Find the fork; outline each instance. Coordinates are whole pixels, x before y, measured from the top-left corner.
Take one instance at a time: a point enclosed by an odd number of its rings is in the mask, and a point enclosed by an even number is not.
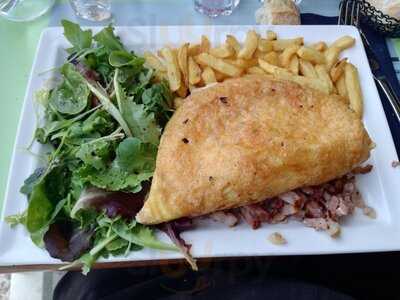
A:
[[[355,26],[358,30],[360,34],[367,56],[374,79],[377,85],[382,91],[385,95],[389,102],[397,118],[398,122],[400,122],[400,100],[394,91],[391,85],[384,74],[380,67],[378,60],[368,40],[361,27],[359,22],[360,10],[360,2],[353,0],[342,0],[340,3],[339,10],[338,25],[351,25]]]

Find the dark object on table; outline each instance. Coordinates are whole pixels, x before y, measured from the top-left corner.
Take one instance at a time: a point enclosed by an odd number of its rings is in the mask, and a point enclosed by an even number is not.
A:
[[[376,8],[367,1],[365,0],[356,0],[360,5],[360,10],[362,17],[361,21],[367,24],[373,28],[381,34],[391,37],[400,37],[400,24],[399,20],[384,13]]]
[[[96,270],[91,272],[86,276],[76,272],[68,272],[57,285],[54,294],[53,300],[119,300],[132,299],[177,300],[202,299],[206,300],[223,299],[239,300],[248,298],[252,299],[285,300],[354,300],[354,298],[338,290],[327,287],[322,284],[307,282],[291,276],[277,276],[272,273],[257,271],[255,262],[235,261],[226,261],[203,267],[197,272],[193,272],[179,265],[168,266],[169,269],[157,267],[107,270]],[[268,261],[259,260],[259,266],[264,266],[268,269],[269,265]]]
[[[208,299],[262,299],[273,300],[278,299],[287,300],[291,299],[302,300],[322,299],[327,300],[355,299],[360,300],[391,299],[396,300],[400,299],[398,292],[398,271],[400,267],[400,252],[382,253],[306,256],[268,257],[253,257],[221,260],[215,259],[206,259],[199,262],[199,272],[193,272],[184,264],[175,264],[160,266],[107,270],[94,270],[85,276],[77,272],[68,272],[58,284],[54,292],[53,300],[84,300],[157,299]]]

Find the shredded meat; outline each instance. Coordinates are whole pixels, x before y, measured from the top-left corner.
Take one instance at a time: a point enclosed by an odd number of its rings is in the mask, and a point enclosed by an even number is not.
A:
[[[239,208],[239,212],[242,217],[253,229],[257,229],[261,224],[263,222],[268,222],[271,218],[271,216],[269,212],[260,204],[253,204],[245,206]]]
[[[354,174],[366,174],[370,172],[372,170],[373,166],[369,164],[365,166],[359,166],[353,169],[352,172]]]
[[[376,217],[376,212],[365,204],[355,184],[355,174],[366,174],[372,170],[372,165],[367,165],[363,167],[357,167],[350,173],[342,177],[318,186],[305,187],[291,191],[261,202],[226,211],[213,213],[208,216],[212,219],[226,224],[229,226],[234,226],[242,219],[254,229],[259,228],[262,223],[273,224],[287,222],[289,218],[297,220],[314,229],[327,231],[333,237],[340,235],[340,227],[339,222],[342,217],[354,214],[355,207],[363,210],[364,214],[372,218]]]
[[[239,221],[237,216],[231,212],[227,211],[220,211],[212,213],[209,216],[212,220],[223,223],[231,227],[235,226],[238,222]]]

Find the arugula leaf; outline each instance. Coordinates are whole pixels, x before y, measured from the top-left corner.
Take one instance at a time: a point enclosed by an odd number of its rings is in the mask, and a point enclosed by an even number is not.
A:
[[[139,57],[133,54],[126,51],[117,50],[111,52],[109,58],[109,64],[114,67],[119,68],[125,66],[130,66],[134,68],[135,69],[142,69],[142,67],[145,61],[145,59],[141,57]]]
[[[97,170],[105,169],[107,161],[109,161],[112,156],[112,151],[114,150],[110,142],[103,140],[99,140],[91,143],[85,143],[80,146],[76,154],[76,157],[80,158],[85,164],[93,167]]]
[[[79,113],[87,107],[90,91],[85,83],[85,79],[80,73],[76,71],[74,66],[69,63],[65,63],[61,69],[61,73],[64,78],[62,84],[51,92],[50,100],[50,104],[59,112],[63,114],[74,115]]]
[[[114,67],[118,68],[120,67],[129,65],[134,58],[134,56],[128,52],[126,51],[117,50],[111,52],[109,58],[109,64]]]
[[[61,130],[65,129],[71,126],[76,122],[77,122],[91,114],[97,110],[102,106],[100,105],[99,105],[76,116],[70,119],[52,120],[47,120],[46,124],[41,128],[38,128],[35,133],[36,138],[39,142],[44,144],[48,142],[50,136]],[[81,128],[81,126],[78,127]]]
[[[133,102],[125,102],[123,105],[123,114],[134,136],[137,137],[145,143],[149,143],[158,146],[161,133],[161,130],[157,124],[153,113],[146,113],[145,106],[141,104],[137,104]]]
[[[92,114],[85,120],[83,121],[82,126],[82,132],[86,134],[91,134],[89,133],[97,132],[101,134],[99,135],[107,135],[109,134],[116,129],[116,122],[114,122],[114,120],[105,110],[101,109],[102,110],[98,110]]]
[[[153,176],[153,172],[146,172],[138,174],[131,174],[123,170],[114,163],[111,167],[100,172],[94,168],[90,166],[85,165],[78,171],[81,178],[86,182],[91,184],[96,187],[104,189],[110,191],[115,191],[124,190],[132,192],[137,192],[141,190],[141,182],[148,180]]]
[[[126,248],[128,246],[129,242],[123,239],[119,238],[114,240],[108,244],[107,245],[105,248],[108,252],[112,252],[120,250],[122,248]]]
[[[87,30],[83,31],[78,24],[76,24],[67,20],[62,20],[61,23],[64,28],[64,35],[67,39],[73,46],[73,48],[70,48],[68,52],[71,53],[80,51],[87,48],[90,48],[92,43],[92,32],[91,30]]]
[[[167,244],[158,240],[154,235],[154,233],[152,229],[146,226],[133,222],[130,224],[128,224],[122,220],[117,220],[119,221],[113,223],[111,228],[118,236],[130,242],[144,247],[156,249],[165,250],[179,251],[177,247],[173,245]]]
[[[162,83],[153,84],[153,85],[142,92],[141,99],[143,104],[144,104],[147,111],[154,113],[161,126],[165,126],[165,125],[171,117],[173,113],[172,95],[166,83],[162,81]]]
[[[114,86],[119,109],[129,128],[133,136],[137,137],[145,143],[150,143],[154,145],[158,145],[161,131],[157,124],[153,113],[148,113],[146,112],[143,104],[136,104],[132,98],[128,97],[125,93],[118,80],[119,69],[117,69],[114,76]]]
[[[110,24],[94,36],[94,40],[100,45],[104,47],[108,50],[110,51],[119,50],[124,50],[124,48],[119,38],[114,35],[113,28]]]
[[[116,161],[119,167],[123,170],[131,173],[148,172],[153,172],[155,168],[156,159],[157,151],[157,147],[151,144],[146,144],[137,138],[127,138],[121,142],[117,148],[116,153]]]
[[[102,87],[97,84],[93,84],[86,80],[86,83],[89,88],[96,96],[102,104],[104,108],[119,124],[122,128],[126,134],[128,136],[132,136],[131,130],[121,114],[121,113],[114,105]]]

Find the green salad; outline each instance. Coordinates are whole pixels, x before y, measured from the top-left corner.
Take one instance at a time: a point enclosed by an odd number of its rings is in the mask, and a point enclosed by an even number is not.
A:
[[[37,142],[50,146],[51,150],[45,156],[46,163],[34,171],[25,181],[20,191],[27,196],[28,208],[20,214],[6,217],[11,227],[21,223],[27,229],[33,242],[38,246],[46,249],[51,256],[76,265],[81,263],[85,274],[98,258],[119,255],[125,255],[145,247],[178,252],[181,247],[159,241],[154,234],[155,228],[136,223],[134,217],[143,204],[154,171],[158,145],[163,128],[173,113],[172,98],[167,83],[155,80],[152,69],[145,66],[145,59],[126,49],[110,25],[94,35],[91,30],[83,30],[76,24],[63,20],[64,34],[72,46],[67,49],[68,59],[59,69],[61,80],[53,89],[38,91],[37,100],[43,107],[44,114],[40,126],[36,129],[35,138]]]

